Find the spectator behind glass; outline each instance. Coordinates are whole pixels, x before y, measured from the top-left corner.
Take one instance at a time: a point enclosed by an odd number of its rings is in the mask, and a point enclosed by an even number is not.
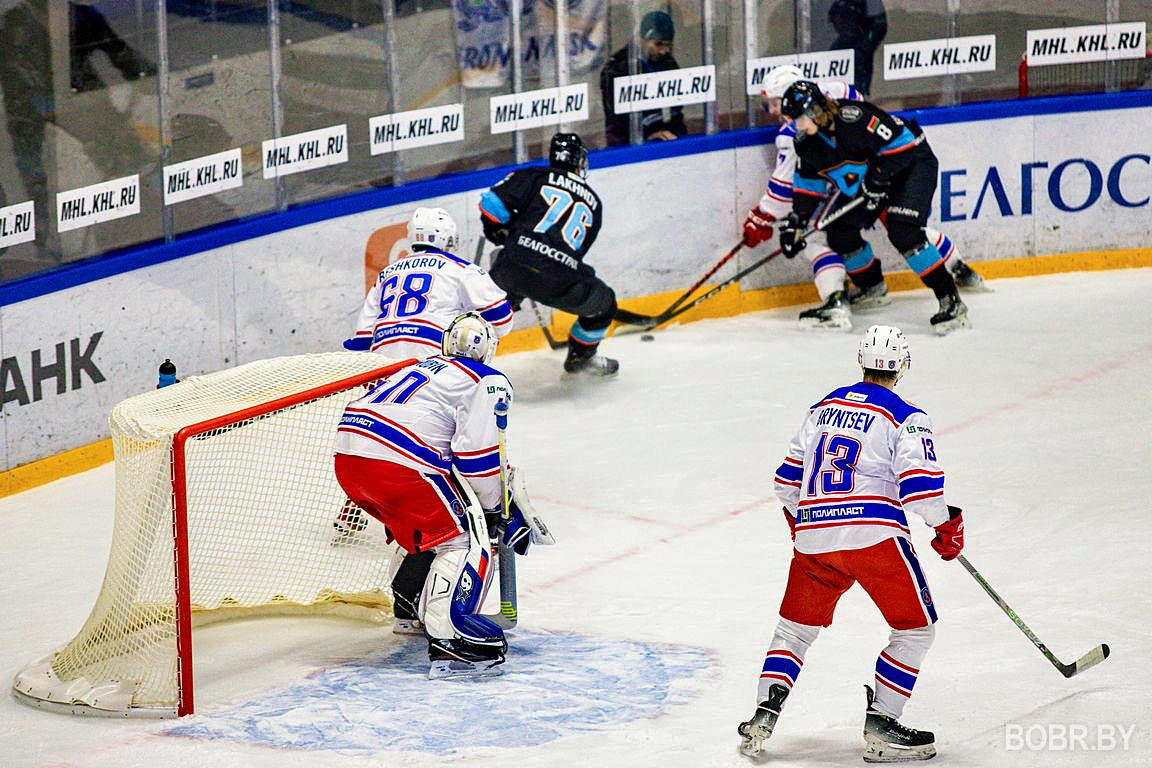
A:
[[[605,117],[606,142],[609,147],[630,144],[629,114],[615,114],[614,109],[614,82],[616,78],[630,75],[629,62],[634,61],[634,74],[643,74],[680,69],[672,53],[675,31],[672,17],[664,11],[652,11],[644,16],[639,27],[637,39],[613,54],[600,72],[600,86]],[[676,106],[666,110],[656,109],[640,112],[640,122],[644,141],[662,141],[675,140],[687,133],[682,107]]]
[[[885,37],[887,30],[887,18],[883,0],[833,0],[829,8],[827,18],[836,35],[828,50],[851,49],[855,50],[854,86],[865,95],[870,94],[874,65],[874,55]]]

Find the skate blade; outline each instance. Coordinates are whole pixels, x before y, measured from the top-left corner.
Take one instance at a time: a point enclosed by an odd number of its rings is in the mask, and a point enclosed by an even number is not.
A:
[[[853,327],[850,320],[843,320],[825,321],[815,318],[801,318],[798,322],[799,326],[803,328],[822,330],[828,331],[849,332]]]
[[[431,662],[428,675],[429,679],[439,679],[495,676],[504,674],[503,659],[490,662],[470,662],[454,659]]]
[[[976,283],[967,284],[957,281],[956,284],[959,289],[967,293],[991,293],[995,291],[988,285],[986,281],[982,280],[980,282]]]
[[[904,747],[881,741],[871,741],[866,737],[868,744],[863,756],[864,763],[893,763],[923,761],[931,759],[937,755],[934,745],[926,745],[918,747]]]
[[[933,329],[938,336],[943,336],[960,329],[969,329],[973,326],[966,315],[952,320],[934,325]]]
[[[749,724],[743,724],[746,726],[741,731],[742,740],[740,746],[740,752],[746,756],[753,757],[760,755],[763,749],[764,743],[768,740],[771,735],[772,731],[761,726]]]
[[[871,310],[887,306],[892,303],[892,298],[887,295],[883,297],[863,300],[850,304],[852,311],[865,310]]]

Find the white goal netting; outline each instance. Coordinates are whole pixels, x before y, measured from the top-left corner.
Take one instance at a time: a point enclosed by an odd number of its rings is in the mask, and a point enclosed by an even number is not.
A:
[[[101,593],[84,628],[69,644],[20,673],[13,687],[26,701],[79,712],[166,715],[190,711],[191,658],[186,633],[191,622],[178,609],[183,590],[196,623],[262,612],[336,612],[380,619],[390,606],[385,579],[392,548],[376,523],[350,538],[340,536],[333,525],[346,500],[332,472],[335,430],[344,406],[364,392],[364,383],[375,379],[390,362],[376,354],[340,352],[263,360],[203,376],[125,400],[109,415],[116,462],[116,511],[112,547]],[[206,423],[212,427],[182,439],[181,430]],[[187,515],[177,513],[183,497]]]

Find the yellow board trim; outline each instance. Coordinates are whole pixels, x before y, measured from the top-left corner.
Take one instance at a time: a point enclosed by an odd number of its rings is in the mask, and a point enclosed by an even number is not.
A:
[[[974,262],[981,274],[990,280],[1082,271],[1095,271],[1152,267],[1152,247],[1108,251],[1042,255],[1031,257]],[[22,492],[73,474],[91,469],[113,460],[112,441],[107,439],[17,467],[0,473],[0,498]],[[710,318],[728,317],[748,312],[779,308],[812,302],[818,299],[814,286],[809,283],[743,291],[734,283],[711,299],[677,318],[676,322],[681,323]],[[542,332],[536,327],[514,331],[500,341],[499,355],[540,349],[546,345]],[[634,312],[655,314],[669,306],[683,291],[676,291],[622,300],[621,305]],[[924,287],[917,276],[908,270],[885,275],[891,291],[906,291]],[[554,311],[550,330],[555,338],[565,338],[575,316]]]

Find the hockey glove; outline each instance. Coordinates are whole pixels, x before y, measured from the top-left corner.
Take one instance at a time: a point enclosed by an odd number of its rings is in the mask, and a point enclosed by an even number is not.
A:
[[[792,540],[794,543],[796,536],[796,517],[791,514],[785,506],[782,510],[789,527]]]
[[[798,214],[792,212],[779,223],[780,237],[780,249],[787,259],[793,258],[805,248],[807,244],[803,235],[805,222],[801,220]]]
[[[874,174],[870,169],[863,179],[860,191],[865,200],[865,209],[872,212],[878,211],[884,206],[884,202],[890,188],[890,180],[881,178],[878,174]]]
[[[504,225],[492,221],[486,217],[481,217],[483,231],[485,238],[492,243],[499,246],[504,245],[509,234],[509,229]]]
[[[931,541],[931,545],[944,561],[954,560],[960,553],[964,544],[964,527],[961,508],[949,505],[950,519],[935,528],[936,534],[935,538]]]
[[[751,249],[771,238],[774,232],[771,224],[776,218],[760,210],[759,205],[750,210],[743,225],[744,235],[744,244]]]

